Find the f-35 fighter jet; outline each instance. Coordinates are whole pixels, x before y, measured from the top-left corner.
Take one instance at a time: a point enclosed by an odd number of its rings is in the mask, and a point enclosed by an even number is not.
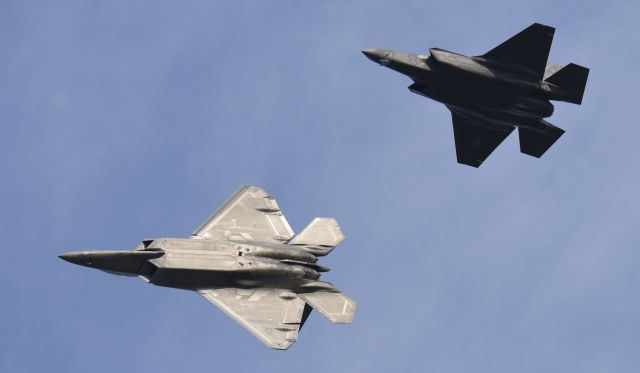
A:
[[[470,57],[436,48],[430,49],[430,56],[380,49],[367,49],[362,52],[373,61],[410,77],[415,82],[408,88],[413,92],[445,104],[452,114],[457,159],[459,163],[479,167],[484,161],[514,129],[518,127],[521,153],[540,158],[565,131],[542,119],[552,115],[554,108],[550,100],[580,104],[590,69],[571,63],[548,77],[545,73],[548,56],[555,29],[541,24],[533,24],[508,40],[481,56]]]
[[[83,251],[63,254],[59,257],[72,263],[125,276],[136,276],[155,285],[196,291],[248,330],[270,348],[286,349],[296,341],[299,333],[313,307],[333,323],[352,323],[356,304],[330,283],[319,280],[320,274],[330,269],[316,263],[318,257],[328,255],[344,238],[336,220],[331,218],[316,218],[301,232],[295,236],[274,198],[257,186],[243,186],[197,229],[190,238],[162,238],[143,241],[134,251]]]

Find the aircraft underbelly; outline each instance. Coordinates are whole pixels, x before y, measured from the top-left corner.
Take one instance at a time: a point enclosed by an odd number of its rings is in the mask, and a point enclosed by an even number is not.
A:
[[[471,116],[478,116],[484,120],[510,126],[525,122],[537,121],[542,118],[550,117],[554,110],[553,104],[546,100],[530,96],[516,95],[512,92],[494,87],[488,89],[482,86],[477,85],[473,86],[457,87],[453,89],[440,90],[434,99],[450,107],[454,107],[463,112],[467,112]]]
[[[293,282],[304,279],[315,279],[319,276],[318,272],[303,265],[287,264],[278,259],[247,255],[241,255],[236,251],[226,253],[216,252],[190,251],[180,250],[167,252],[162,257],[150,261],[141,276],[156,285],[180,288],[200,289],[224,286],[265,286]]]
[[[228,274],[223,271],[213,271],[186,269],[165,268],[157,268],[154,272],[150,280],[152,284],[159,286],[192,290],[205,287],[213,288],[229,286],[230,280]]]
[[[168,287],[192,290],[221,288],[230,287],[247,288],[266,287],[276,287],[286,289],[295,289],[306,280],[298,276],[291,276],[291,273],[286,271],[279,271],[265,272],[258,270],[251,270],[241,271],[233,270],[223,271],[201,270],[174,268],[157,268],[154,272],[149,282],[158,286]]]

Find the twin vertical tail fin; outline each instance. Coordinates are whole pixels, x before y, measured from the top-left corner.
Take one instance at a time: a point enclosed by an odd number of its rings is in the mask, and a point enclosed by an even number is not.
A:
[[[340,228],[336,220],[332,218],[315,218],[305,229],[291,239],[287,244],[299,246],[304,250],[318,256],[323,256],[327,255],[337,246],[342,242],[345,237]]]
[[[566,92],[566,96],[562,100],[570,103],[581,104],[589,72],[588,68],[571,63],[544,80],[547,82],[556,85]]]

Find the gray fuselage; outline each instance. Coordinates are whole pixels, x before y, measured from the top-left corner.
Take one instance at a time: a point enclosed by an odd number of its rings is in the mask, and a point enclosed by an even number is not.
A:
[[[334,287],[327,282],[317,281],[321,273],[330,269],[316,264],[317,257],[306,250],[312,249],[283,244],[271,244],[247,242],[219,241],[195,238],[162,238],[154,240],[145,240],[133,251],[87,251],[65,254],[64,259],[74,263],[121,275],[138,276],[152,284],[160,286],[193,290],[232,287],[247,288],[266,287],[305,291],[321,289],[331,291]]]

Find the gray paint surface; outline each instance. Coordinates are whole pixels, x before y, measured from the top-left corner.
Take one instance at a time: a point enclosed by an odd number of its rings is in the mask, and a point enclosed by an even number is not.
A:
[[[193,1],[186,2],[86,1],[29,2],[1,1],[0,115],[2,120],[0,143],[2,251],[0,341],[1,372],[213,372],[279,372],[304,368],[306,372],[370,371],[495,372],[637,372],[640,328],[638,225],[640,210],[637,140],[640,133],[636,87],[640,85],[637,22],[640,4],[629,1],[596,2],[528,1],[405,1],[400,5],[373,1],[286,2],[286,8],[273,3]],[[334,269],[325,277],[359,302],[354,324],[338,328],[313,311],[302,329],[299,341],[285,352],[268,349],[201,297],[186,291],[151,286],[135,279],[115,277],[63,262],[55,256],[67,250],[132,248],[144,237],[187,237],[231,191],[243,184],[260,185],[274,195],[294,231],[299,232],[316,216],[336,216],[348,238],[321,263]],[[432,45],[477,56],[535,21],[557,27],[549,62],[584,64],[592,69],[582,107],[558,102],[552,121],[568,132],[540,159],[519,155],[517,136],[509,136],[478,170],[456,165],[450,113],[444,106],[407,92],[408,78],[385,70],[365,59],[359,51],[372,45],[427,54]]]
[[[299,234],[295,236],[274,198],[259,187],[243,186],[186,239],[164,238],[145,240],[133,251],[84,251],[61,254],[60,258],[72,263],[125,276],[137,276],[149,283],[160,286],[196,291],[239,323],[267,346],[276,349],[287,349],[295,342],[311,308],[316,309],[333,323],[352,323],[356,303],[343,294],[329,282],[319,281],[320,273],[330,270],[317,264],[317,257],[329,254],[345,237],[334,218],[316,218]]]

